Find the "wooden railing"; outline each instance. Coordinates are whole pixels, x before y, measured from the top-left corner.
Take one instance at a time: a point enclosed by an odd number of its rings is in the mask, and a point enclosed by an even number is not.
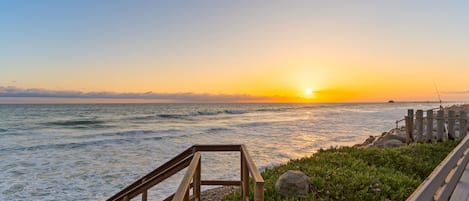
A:
[[[165,201],[173,201],[200,200],[200,190],[202,185],[240,186],[240,189],[243,201],[249,200],[249,176],[251,176],[254,184],[254,201],[264,201],[264,181],[254,162],[250,156],[245,145],[194,145],[164,164],[138,180],[128,186],[108,199],[108,201],[127,201],[141,194],[141,201],[147,201],[148,194],[148,190],[159,183],[187,167],[186,172],[176,192],[172,195],[165,199]],[[201,180],[201,156],[200,152],[240,152],[241,159],[240,176],[240,181],[213,180]],[[191,187],[193,191],[191,196],[189,195]]]
[[[467,165],[469,160],[469,134],[461,142],[434,170],[417,189],[406,201],[431,201],[436,200],[440,201],[447,200],[451,200],[460,200],[460,199],[451,197],[453,192]]]

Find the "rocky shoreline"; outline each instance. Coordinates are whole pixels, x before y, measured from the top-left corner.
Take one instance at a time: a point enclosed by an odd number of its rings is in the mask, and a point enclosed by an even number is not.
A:
[[[401,146],[406,144],[406,129],[404,125],[398,128],[394,128],[386,132],[384,132],[378,136],[369,136],[363,143],[354,145],[354,147],[381,147],[379,148],[388,147],[396,147]],[[466,104],[462,105],[454,105],[448,106],[443,108],[444,111],[455,111],[457,115],[460,111],[464,111],[469,114],[469,105]],[[434,123],[433,134],[435,139],[436,131],[436,123]]]

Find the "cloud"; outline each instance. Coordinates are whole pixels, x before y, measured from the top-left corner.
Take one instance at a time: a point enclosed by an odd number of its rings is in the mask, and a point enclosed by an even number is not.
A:
[[[32,88],[26,89],[10,86],[0,86],[0,97],[19,98],[58,98],[81,99],[136,99],[151,100],[169,102],[249,102],[274,101],[275,97],[259,96],[255,96],[243,94],[216,94],[176,93],[156,93],[152,92],[140,93],[126,93],[104,92],[91,92],[69,91],[52,90]]]

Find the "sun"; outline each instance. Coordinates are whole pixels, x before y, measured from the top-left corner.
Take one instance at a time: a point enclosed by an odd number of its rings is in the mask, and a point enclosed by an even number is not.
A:
[[[312,89],[309,88],[305,90],[305,94],[308,96],[312,95],[313,92]]]

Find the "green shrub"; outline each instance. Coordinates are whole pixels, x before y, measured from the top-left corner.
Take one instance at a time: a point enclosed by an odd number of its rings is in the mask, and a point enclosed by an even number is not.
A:
[[[312,156],[300,159],[292,160],[285,164],[266,169],[262,174],[265,181],[265,200],[269,201],[272,200],[322,200],[326,201],[333,200],[361,201],[366,200],[405,200],[460,141],[449,141],[447,142],[428,144],[414,144],[407,146],[392,148],[375,148],[333,147],[326,150],[320,150]],[[283,197],[274,190],[275,183],[279,176],[288,170],[300,170],[310,177],[311,188],[312,190],[308,196],[298,198],[293,196],[287,197]],[[239,192],[236,192],[229,195],[225,196],[223,200],[241,200]]]

